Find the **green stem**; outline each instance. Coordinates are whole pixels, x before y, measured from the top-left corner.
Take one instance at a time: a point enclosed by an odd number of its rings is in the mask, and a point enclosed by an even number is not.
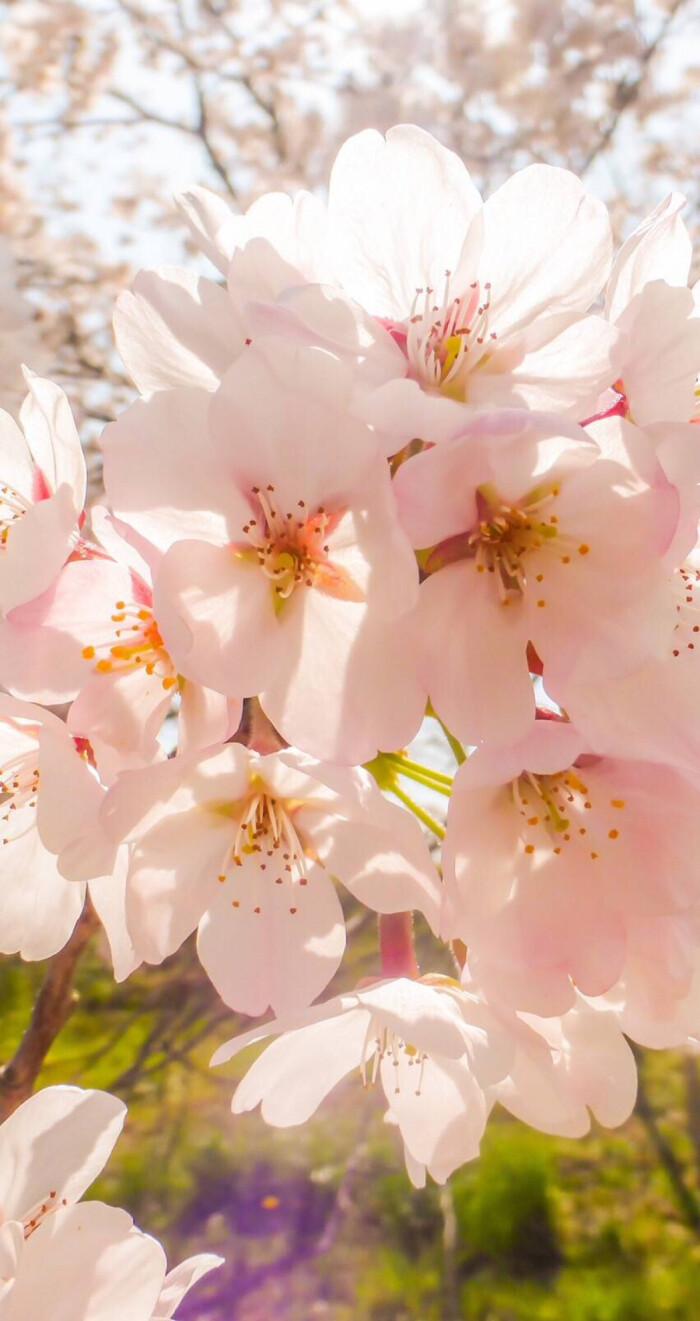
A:
[[[453,784],[453,778],[409,759],[400,754],[389,753],[384,755],[385,760],[397,769],[399,773],[405,776],[430,785],[449,794]]]
[[[439,725],[448,743],[458,765],[460,765],[467,759],[467,755],[462,745],[450,731],[434,709],[431,703],[428,703],[426,714],[430,717],[434,718]]]
[[[438,822],[403,791],[398,785],[394,785],[391,789],[392,794],[396,797],[440,840],[444,839],[445,835],[445,828]]]
[[[443,732],[458,765],[462,765],[467,758],[467,755],[462,745],[449,730],[445,724],[436,715],[436,718]]]

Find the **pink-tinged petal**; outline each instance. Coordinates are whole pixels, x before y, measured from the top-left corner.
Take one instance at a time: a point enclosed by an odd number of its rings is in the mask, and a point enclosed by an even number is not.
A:
[[[226,291],[214,282],[176,267],[164,267],[149,271],[141,271],[134,280],[133,290],[122,293],[117,301],[114,316],[114,328],[118,351],[139,392],[145,395],[164,389],[191,387],[214,390],[230,363],[245,346],[245,333]]]
[[[608,1128],[617,1127],[628,1119],[634,1107],[637,1093],[637,1071],[633,1054],[621,1031],[615,1015],[602,1012],[578,998],[576,1009],[562,1021],[569,1066],[570,1085],[582,1102],[589,1106],[598,1122]]]
[[[553,414],[504,409],[464,419],[458,435],[404,462],[394,478],[393,487],[401,521],[415,548],[427,548],[447,538],[473,530],[478,520],[476,493],[479,486],[494,485],[502,499],[515,505],[543,480],[550,479],[554,469],[558,480],[592,464],[598,453],[597,445],[582,429]]]
[[[404,746],[414,737],[423,718],[426,694],[413,669],[406,616],[392,623],[362,617],[364,607],[335,600],[311,589],[303,600],[303,610],[293,601],[283,634],[285,667],[267,684],[260,696],[263,709],[286,741],[321,759],[356,765],[373,757],[377,751]]]
[[[240,744],[228,743],[223,747],[205,752],[182,754],[153,766],[124,773],[110,790],[102,807],[101,818],[105,831],[118,843],[139,839],[154,826],[173,815],[205,808],[210,804],[232,803],[242,798],[249,788],[249,751]],[[200,829],[206,829],[203,820]]]
[[[399,523],[393,487],[386,466],[382,464],[375,470],[370,481],[352,493],[347,511],[330,520],[326,530],[327,562],[315,573],[314,588],[345,601],[365,601],[375,617],[389,619],[402,615],[415,606],[418,595],[418,573],[414,556],[407,538]]]
[[[29,391],[20,411],[20,418],[32,455],[50,490],[57,492],[67,486],[76,519],[83,508],[86,496],[87,474],[85,459],[66,394],[52,382],[41,378],[25,368],[24,373]]]
[[[385,799],[375,784],[366,791],[366,810],[361,816],[356,811],[346,821],[332,812],[317,819],[313,809],[301,808],[296,818],[299,828],[312,840],[315,853],[330,873],[338,878],[361,903],[377,912],[398,912],[415,908],[423,913],[435,932],[439,927],[442,898],[440,881],[423,833],[418,823],[408,812]],[[324,778],[324,767],[319,767],[319,775]]]
[[[207,391],[192,389],[162,390],[145,402],[137,402],[106,428],[101,441],[104,454],[104,480],[108,496],[116,514],[162,552],[176,541],[188,537],[218,543],[227,540],[227,516],[244,523],[246,511],[241,501],[237,504],[235,490],[208,438],[208,419],[211,396]]]
[[[179,732],[178,747],[180,752],[190,752],[224,742],[237,732],[242,714],[242,699],[227,698],[218,692],[181,678],[179,686],[181,700],[178,727]]]
[[[629,302],[651,281],[664,280],[668,285],[681,287],[687,285],[693,248],[681,214],[687,200],[682,193],[671,193],[633,232],[622,246],[615,261],[606,292],[605,314],[612,321],[616,321]]]
[[[203,1277],[223,1264],[224,1258],[211,1254],[199,1254],[185,1260],[167,1274],[157,1301],[153,1315],[153,1321],[158,1321],[174,1317],[177,1308],[187,1293]]]
[[[700,619],[693,602],[693,591],[696,587],[695,573],[690,569],[684,579],[678,573],[676,601],[681,608],[665,660],[650,661],[631,673],[590,683],[568,681],[552,688],[552,696],[561,703],[597,752],[662,762],[676,766],[690,776],[695,775],[700,755],[700,648],[695,631]]]
[[[190,189],[175,195],[175,203],[188,225],[192,236],[200,249],[219,270],[225,276],[235,246],[222,242],[223,236],[235,217],[227,203],[210,190],[196,185]]]
[[[459,739],[473,745],[487,738],[503,743],[522,738],[535,718],[535,699],[526,656],[528,633],[519,601],[505,605],[497,597],[488,574],[478,574],[474,560],[466,560],[437,571],[423,583],[414,620],[417,673],[437,713]]]
[[[277,339],[253,344],[229,370],[211,402],[210,421],[212,438],[238,487],[248,497],[254,487],[272,488],[270,503],[284,519],[289,514],[298,519],[302,501],[311,515],[321,506],[330,514],[348,504],[348,496],[361,481],[371,481],[382,466],[375,439],[367,426],[352,414],[355,376],[343,363],[317,348],[302,348]],[[250,516],[252,505],[229,534],[233,541]]]
[[[331,1090],[349,1073],[360,1066],[370,1018],[364,1009],[351,1008],[347,1012],[286,1033],[268,1046],[250,1068],[235,1092],[232,1104],[234,1114],[244,1113],[262,1103],[262,1115],[266,1122],[276,1127],[289,1127],[303,1123],[310,1118]]]
[[[65,483],[55,494],[31,506],[11,528],[0,558],[0,607],[5,612],[42,594],[55,579],[74,546],[78,534],[73,493]]]
[[[220,883],[210,905],[199,926],[197,948],[202,965],[225,1003],[235,1010],[257,1017],[270,1009],[279,1014],[305,1008],[325,988],[339,966],[345,947],[345,928],[342,910],[332,882],[317,868],[310,868],[304,885],[291,880],[268,859],[261,865],[256,854],[239,868],[234,866]]]
[[[365,595],[351,572],[341,566],[329,562],[325,564],[320,565],[316,572],[314,583],[315,588],[324,594],[342,601],[361,602],[365,601]]]
[[[407,370],[407,360],[400,347],[381,323],[358,304],[333,287],[305,284],[286,290],[275,302],[249,303],[246,309],[246,326],[250,336],[278,336],[298,344],[316,345],[340,359],[353,369],[359,384],[370,389],[395,378],[404,376]]]
[[[555,1057],[548,1043],[533,1028],[543,1020],[524,1016],[532,1028],[518,1022],[518,1054],[509,1077],[494,1088],[494,1094],[503,1107],[523,1122],[543,1132],[566,1137],[581,1137],[590,1131],[590,1118],[587,1107],[567,1088],[566,1061],[563,1068],[557,1068]],[[558,1026],[561,1020],[554,1019],[550,1021]]]
[[[450,1059],[459,1059],[469,1047],[468,1030],[457,999],[441,989],[405,978],[398,978],[371,986],[357,992],[358,1001],[372,1013],[382,1027],[386,1027],[404,1041],[429,1055],[444,1056]]]
[[[465,461],[465,445],[460,440],[445,443],[402,462],[392,483],[400,520],[413,546],[417,549],[427,548],[472,528],[478,520],[475,488],[490,475],[483,461],[479,470],[473,462]]]
[[[77,1202],[103,1168],[121,1132],[126,1114],[126,1106],[120,1100],[106,1092],[67,1086],[55,1086],[40,1090],[19,1106],[0,1128],[0,1200],[4,1219],[23,1220],[44,1202],[57,1208],[64,1198],[67,1203]]]
[[[508,179],[484,204],[484,242],[479,269],[479,280],[491,283],[492,328],[501,339],[525,326],[537,316],[570,311],[585,311],[597,296],[609,272],[613,238],[605,204],[588,195],[582,182],[571,172],[547,165],[531,165]]]
[[[329,227],[333,267],[339,282],[372,314],[403,318],[409,315],[417,288],[442,287],[446,269],[456,270],[468,226],[481,207],[480,197],[462,161],[420,128],[405,124],[391,129],[384,138],[374,130],[363,131],[344,143],[332,169],[329,193]]]
[[[579,996],[574,1007],[560,1019],[541,1019],[525,1014],[518,1031],[518,1055],[509,1079],[495,1089],[502,1105],[518,1118],[541,1131],[561,1136],[576,1137],[585,1135],[590,1129],[589,1107],[603,1126],[614,1127],[627,1120],[634,1105],[637,1087],[636,1069],[632,1053],[613,1014],[586,1004]]]
[[[126,915],[128,931],[137,955],[146,962],[157,964],[174,952],[196,928],[203,914],[214,900],[225,856],[233,841],[232,822],[222,816],[218,820],[209,814],[191,811],[168,817],[150,829],[144,840],[134,844],[127,882]]]
[[[133,535],[132,530],[118,520],[104,506],[94,505],[90,511],[90,524],[93,536],[101,548],[105,550],[110,558],[130,571],[135,589],[137,584],[143,594],[143,604],[150,603],[151,570],[148,563],[128,538]]]
[[[541,345],[530,350],[525,334],[523,360],[508,373],[498,371],[499,355],[494,356],[494,371],[490,372],[487,366],[470,377],[468,391],[469,404],[476,407],[524,407],[532,409],[557,411],[566,417],[577,419],[587,416],[596,410],[596,404],[601,392],[610,385],[616,374],[612,356],[619,337],[615,328],[600,317],[588,316],[582,318]]]
[[[18,1272],[21,1255],[24,1249],[24,1227],[19,1221],[6,1221],[0,1228],[0,1303],[13,1287],[15,1278]]]
[[[91,879],[89,883],[90,898],[104,930],[107,940],[116,982],[122,982],[140,965],[141,961],[135,950],[126,925],[126,884],[128,869],[128,850],[122,847],[117,854],[112,874]]]
[[[64,947],[84,906],[85,885],[66,880],[58,873],[56,856],[46,851],[34,826],[34,809],[23,809],[14,814],[13,830],[24,828],[25,834],[0,847],[0,951],[5,954],[18,953],[28,961],[49,958]]]
[[[154,606],[162,636],[175,665],[186,677],[226,695],[239,698],[259,692],[275,671],[290,664],[286,607],[278,618],[274,605],[272,584],[259,565],[231,546],[216,547],[206,543],[187,540],[173,545],[162,561],[155,583]],[[296,608],[298,596],[287,608]]]
[[[464,429],[465,411],[463,403],[440,395],[426,392],[417,381],[406,378],[393,380],[363,395],[357,409],[372,427],[383,452],[389,455],[398,454],[411,440],[418,439],[433,443],[451,439]]]
[[[301,189],[293,198],[282,192],[267,192],[254,201],[244,216],[232,216],[229,225],[219,231],[219,242],[227,246],[231,256],[235,257],[240,249],[250,250],[257,240],[266,240],[274,250],[280,261],[286,264],[289,274],[286,284],[298,285],[300,274],[305,281],[315,282],[326,279],[326,208],[317,196]],[[229,267],[229,288],[233,295],[231,271]]]
[[[110,765],[114,768],[122,764],[126,768],[132,765],[153,760],[157,753],[157,736],[171,705],[173,688],[165,686],[158,674],[148,674],[145,665],[134,669],[102,674],[91,672],[68,713],[67,724],[72,733],[90,740],[105,753],[111,751]]]
[[[7,626],[0,633],[0,676],[7,687],[18,696],[53,704],[71,700],[92,674],[93,666],[82,655],[83,647],[108,645],[116,641],[116,626],[111,617],[119,600],[132,598],[133,591],[130,573],[127,567],[101,557],[71,561],[65,565],[48,590],[10,613]]]
[[[36,810],[36,826],[44,846],[54,854],[58,854],[75,839],[92,832],[96,828],[97,818],[104,796],[104,790],[85,759],[77,750],[73,740],[64,726],[43,728],[39,735],[38,766],[41,778]]]
[[[404,1157],[407,1175],[413,1187],[417,1189],[423,1189],[426,1185],[426,1166],[415,1160],[404,1143]],[[388,1111],[386,1118],[387,1122],[396,1122]]]
[[[10,413],[0,410],[0,482],[9,486],[26,500],[31,501],[34,497],[35,468],[25,436]]]
[[[593,679],[631,670],[649,658],[664,654],[673,626],[673,605],[662,560],[677,530],[680,504],[678,491],[660,474],[657,486],[647,488],[632,469],[602,459],[563,484],[557,499],[559,526],[566,534],[561,549],[569,558],[554,554],[547,548],[532,552],[528,558],[532,587],[523,597],[528,634],[555,683],[570,674]],[[539,571],[541,580],[532,581]]]
[[[15,611],[11,620],[0,618],[0,682],[6,690],[18,698],[56,704],[71,700],[75,695],[86,672],[86,664],[80,653],[80,648],[74,639],[65,634],[49,634],[48,630],[32,626],[25,628],[14,622]],[[51,646],[46,645],[50,636]]]
[[[425,1058],[424,1062],[401,1051],[394,1060],[388,1052],[380,1065],[384,1089],[406,1145],[414,1161],[425,1165],[437,1182],[444,1183],[457,1167],[477,1157],[487,1118],[487,1109],[483,1093],[471,1073],[468,1061]]]
[[[693,315],[693,295],[687,288],[673,288],[659,279],[645,286],[626,307],[616,322],[621,335],[616,355],[617,375],[621,377],[633,420],[641,426],[658,422],[690,421],[695,411],[695,384],[700,356],[700,322]]]
[[[165,1254],[159,1243],[134,1228],[132,1218],[124,1211],[96,1201],[64,1209],[52,1216],[27,1240],[21,1260],[20,1274],[6,1302],[6,1321],[23,1321],[30,1317],[51,1316],[52,1321],[134,1321],[151,1321],[166,1270]]]

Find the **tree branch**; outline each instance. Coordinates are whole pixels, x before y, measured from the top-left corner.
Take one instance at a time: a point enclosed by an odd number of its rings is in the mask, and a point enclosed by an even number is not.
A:
[[[0,1072],[0,1122],[4,1121],[32,1092],[38,1075],[54,1041],[74,1010],[78,998],[73,985],[76,968],[93,933],[100,924],[89,899],[66,946],[51,959],[28,1026],[13,1057]]]
[[[630,1042],[637,1062],[638,1072],[638,1092],[635,1110],[644,1125],[666,1175],[682,1217],[685,1222],[696,1234],[700,1232],[700,1207],[696,1195],[686,1181],[684,1170],[675,1152],[659,1127],[658,1120],[645,1086],[642,1070],[643,1054],[639,1048]]]
[[[634,79],[622,79],[615,88],[613,99],[615,110],[597,141],[578,168],[578,173],[584,175],[599,155],[606,150],[615,134],[622,118],[638,99],[643,87],[650,63],[664,41],[673,22],[686,0],[672,0],[671,5],[654,38],[642,49],[639,59],[639,69]]]

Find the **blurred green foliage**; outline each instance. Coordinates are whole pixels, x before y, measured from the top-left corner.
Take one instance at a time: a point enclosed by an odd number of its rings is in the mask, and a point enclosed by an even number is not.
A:
[[[196,1289],[181,1312],[182,1321],[480,1321],[685,1321],[700,1317],[700,1239],[684,1215],[658,1148],[666,1143],[691,1200],[697,1195],[699,1142],[696,1063],[672,1054],[648,1054],[643,1062],[644,1095],[653,1112],[652,1123],[638,1114],[615,1133],[595,1128],[584,1141],[564,1141],[534,1133],[499,1112],[491,1118],[480,1160],[460,1170],[445,1188],[412,1189],[405,1175],[397,1135],[384,1121],[380,1095],[351,1078],[335,1091],[314,1121],[301,1129],[271,1130],[255,1115],[231,1117],[230,1096],[251,1055],[218,1071],[207,1068],[213,1048],[245,1025],[223,1008],[203,976],[190,943],[160,968],[144,968],[116,987],[99,947],[89,950],[79,971],[79,999],[75,1012],[49,1055],[41,1083],[71,1082],[113,1090],[130,1104],[126,1128],[108,1167],[89,1195],[126,1206],[140,1226],[164,1240],[172,1264],[192,1251],[219,1251],[227,1264]],[[0,994],[5,1011],[0,1026],[0,1059],[11,1056],[27,1021],[44,969],[6,959],[0,965]],[[346,984],[374,970],[374,930],[372,922],[355,924]]]

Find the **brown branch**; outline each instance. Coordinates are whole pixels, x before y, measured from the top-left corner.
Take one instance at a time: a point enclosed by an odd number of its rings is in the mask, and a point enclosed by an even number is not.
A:
[[[687,1182],[684,1169],[673,1148],[661,1130],[656,1113],[647,1092],[643,1077],[643,1053],[636,1045],[630,1043],[637,1062],[638,1072],[638,1090],[635,1111],[643,1123],[665,1173],[683,1220],[696,1234],[700,1233],[700,1205],[694,1192]]]
[[[28,1025],[21,1042],[12,1058],[0,1072],[0,1123],[9,1116],[32,1092],[39,1072],[54,1041],[74,1010],[78,998],[73,986],[76,968],[93,933],[100,923],[88,899],[70,939],[64,948],[51,959]]]
[[[663,43],[678,13],[687,0],[673,0],[654,38],[642,50],[639,57],[639,70],[634,78],[621,80],[615,87],[613,97],[614,111],[598,140],[578,168],[578,173],[584,175],[599,155],[605,151],[611,142],[623,117],[638,99],[642,90],[651,61]]]

